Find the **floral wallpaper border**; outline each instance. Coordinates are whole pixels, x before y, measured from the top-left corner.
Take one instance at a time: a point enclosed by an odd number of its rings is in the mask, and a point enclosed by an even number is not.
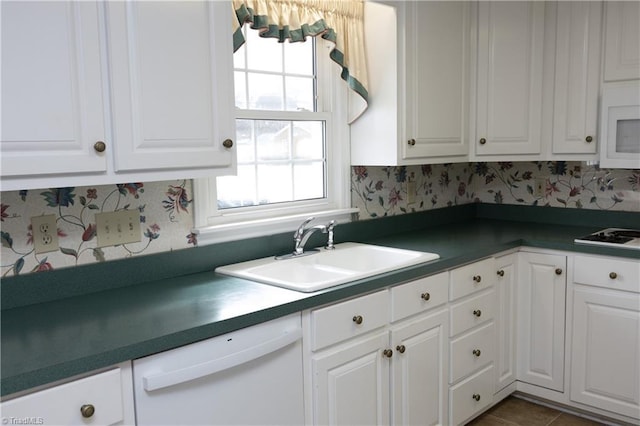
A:
[[[0,235],[2,246],[0,267],[3,277],[9,275],[50,270],[55,268],[128,257],[141,254],[148,254],[197,245],[196,236],[192,233],[193,219],[190,209],[191,181],[184,180],[172,182],[148,183],[132,183],[92,187],[71,187],[40,190],[3,192],[0,208],[2,224]],[[140,242],[109,247],[97,248],[95,213],[133,209],[139,210],[143,236]],[[35,254],[30,220],[32,216],[56,214],[59,251]]]
[[[0,273],[3,277],[168,251],[197,246],[197,236],[193,234],[192,185],[190,180],[82,187],[53,188],[40,190],[2,192],[0,203],[1,227]],[[363,220],[477,202],[640,212],[640,170],[607,170],[577,162],[527,162],[467,163],[390,167],[353,166],[351,172],[351,204],[360,209],[359,219]],[[95,213],[125,209],[139,209],[143,239],[137,243],[101,248],[96,247]],[[30,222],[31,216],[56,214],[60,249],[54,252],[35,254]],[[543,193],[535,195],[536,182],[543,183]]]
[[[640,212],[640,170],[602,169],[579,162],[505,162],[491,163],[481,162],[415,166],[377,167],[353,166],[351,177],[352,206],[360,209],[360,219],[367,219],[390,215],[395,215],[475,202],[608,210],[620,210]],[[415,190],[411,195],[415,202],[409,204],[408,184],[412,180],[415,184]],[[535,187],[539,179],[543,184],[543,193],[536,196]]]

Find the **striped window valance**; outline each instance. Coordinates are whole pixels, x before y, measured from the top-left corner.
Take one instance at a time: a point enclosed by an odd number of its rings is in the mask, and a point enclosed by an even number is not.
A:
[[[341,77],[359,97],[350,97],[350,113],[349,122],[352,122],[366,110],[368,100],[367,83],[367,71],[364,44],[364,34],[363,23],[364,7],[363,0],[233,0],[236,18],[233,24],[234,52],[245,42],[241,29],[245,23],[249,23],[251,28],[259,30],[261,37],[274,38],[279,41],[302,42],[308,37],[320,36],[334,44],[334,48],[330,52],[330,58],[341,67]]]

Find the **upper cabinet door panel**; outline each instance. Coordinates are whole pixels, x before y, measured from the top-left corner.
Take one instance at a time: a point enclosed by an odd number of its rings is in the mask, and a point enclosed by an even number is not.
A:
[[[544,22],[544,2],[480,2],[478,15],[477,88],[475,153],[481,155],[536,154],[540,153],[540,144],[543,62]]]
[[[3,1],[1,5],[2,71],[2,118],[1,151],[3,176],[20,176],[29,174],[92,173],[105,172],[107,158],[93,149],[94,142],[104,139],[104,116],[98,18],[98,5],[94,2],[49,2]]]
[[[630,1],[606,1],[605,55],[604,80],[609,81],[640,79],[640,2]]]
[[[553,135],[553,154],[578,153],[595,154],[597,145],[596,139],[598,111],[598,100],[600,77],[602,2],[564,2],[557,2],[557,19]]]
[[[404,158],[468,155],[468,143],[467,126],[468,120],[469,86],[468,73],[469,63],[470,21],[471,2],[429,2],[408,2],[406,6],[406,80],[407,102],[406,112],[407,128],[407,136],[416,143],[404,144]]]
[[[107,24],[111,63],[114,136],[118,149],[115,158],[116,171],[180,168],[223,167],[231,164],[232,154],[222,147],[223,140],[233,136],[233,106],[232,70],[232,46],[213,46],[216,40],[229,40],[221,35],[231,28],[228,2],[155,2],[107,2]],[[215,86],[223,81],[224,87]]]

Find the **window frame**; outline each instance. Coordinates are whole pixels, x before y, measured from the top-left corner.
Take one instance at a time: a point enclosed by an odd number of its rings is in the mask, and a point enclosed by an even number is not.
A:
[[[228,209],[217,209],[216,177],[193,180],[194,208],[194,231],[198,236],[198,245],[202,245],[292,231],[307,217],[314,216],[317,221],[333,219],[340,223],[349,222],[358,209],[351,208],[350,191],[350,157],[348,115],[348,87],[341,80],[339,67],[329,58],[328,51],[334,46],[317,36],[316,41],[316,61],[318,85],[317,100],[319,112],[297,111],[291,116],[297,119],[324,120],[326,136],[326,198]],[[250,115],[256,118],[263,117],[262,111],[253,111]],[[263,115],[268,116],[268,111]]]

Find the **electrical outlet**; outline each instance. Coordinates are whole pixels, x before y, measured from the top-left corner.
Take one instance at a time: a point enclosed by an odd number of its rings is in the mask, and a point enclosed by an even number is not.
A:
[[[543,197],[545,193],[546,182],[545,178],[536,178],[534,181],[534,196],[537,197]]]
[[[101,247],[112,246],[141,241],[140,214],[139,210],[120,210],[120,211],[101,213],[96,214],[97,247]]]
[[[407,182],[407,204],[414,204],[416,201],[416,182],[411,180]]]
[[[48,215],[36,216],[31,218],[32,235],[34,244],[35,252],[37,254],[55,251],[59,249],[57,230],[57,222],[55,214]]]

